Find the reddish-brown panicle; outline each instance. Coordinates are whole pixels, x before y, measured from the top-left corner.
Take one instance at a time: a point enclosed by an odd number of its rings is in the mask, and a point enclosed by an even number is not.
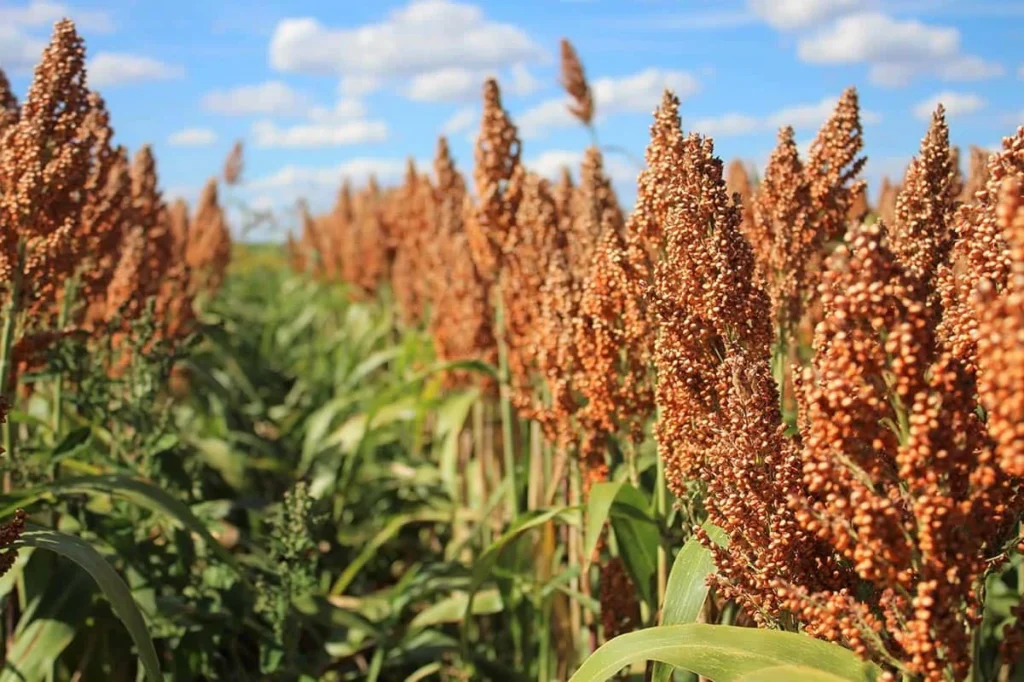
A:
[[[594,98],[586,78],[582,64],[572,44],[567,38],[563,38],[560,43],[561,59],[561,70],[560,83],[572,99],[568,106],[570,113],[586,126],[591,126],[594,114]]]
[[[516,127],[502,106],[499,87],[495,79],[489,79],[484,83],[483,96],[484,100],[480,131],[476,141],[473,172],[476,200],[472,213],[465,225],[474,260],[481,275],[491,281],[496,281],[504,257],[506,242],[512,230],[518,202],[510,182],[516,169],[519,165],[521,146]]]
[[[237,140],[225,160],[223,171],[223,178],[226,184],[231,185],[235,185],[240,182],[244,166],[244,149],[242,140]]]

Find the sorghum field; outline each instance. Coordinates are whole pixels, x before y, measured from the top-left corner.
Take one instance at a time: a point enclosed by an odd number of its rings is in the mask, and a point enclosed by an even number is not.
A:
[[[759,180],[717,157],[712,138],[687,132],[676,95],[667,90],[652,118],[634,207],[624,211],[605,171],[607,150],[594,146],[555,183],[526,168],[516,125],[493,78],[481,83],[482,113],[472,166],[457,168],[442,137],[432,167],[410,166],[399,185],[339,186],[335,208],[320,216],[305,208],[285,246],[232,243],[223,196],[244,180],[244,151],[238,143],[195,207],[163,199],[152,150],[117,147],[103,98],[89,89],[83,41],[72,21],[57,22],[23,99],[0,73],[0,391],[3,413],[0,681],[379,680],[834,682],[1023,680],[1024,510],[1024,127],[1007,130],[1000,149],[972,152],[964,175],[940,104],[921,131],[920,149],[903,177],[867,205],[859,95],[848,88],[804,156],[787,127]],[[561,80],[579,125],[595,129],[597,103],[573,45],[561,42]]]

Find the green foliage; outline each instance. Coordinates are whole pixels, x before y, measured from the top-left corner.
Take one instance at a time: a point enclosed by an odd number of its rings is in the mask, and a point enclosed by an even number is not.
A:
[[[143,319],[118,342],[102,347],[73,336],[56,347],[48,367],[29,378],[33,392],[11,415],[18,434],[18,456],[7,465],[14,487],[0,498],[0,518],[24,507],[45,530],[27,534],[16,564],[0,581],[0,600],[10,616],[1,680],[130,680],[159,673],[172,680],[566,680],[606,680],[626,667],[637,680],[644,664],[656,682],[698,673],[716,680],[871,680],[879,672],[843,649],[796,634],[696,623],[701,618],[727,623],[736,610],[707,587],[714,561],[690,533],[703,519],[700,488],[663,505],[657,496],[656,445],[648,439],[626,457],[615,443],[609,448],[610,482],[596,484],[582,505],[566,485],[548,507],[528,507],[522,494],[511,517],[498,400],[475,387],[447,390],[428,336],[420,329],[398,329],[386,291],[376,300],[354,301],[344,288],[288,273],[272,251],[257,248],[242,256],[218,297],[202,312],[194,338],[172,348],[152,345],[152,321]],[[604,644],[600,573],[613,557],[620,558],[638,597],[624,606],[640,611],[640,629]],[[1015,567],[989,581],[989,606],[976,646],[992,661],[1017,599]],[[522,492],[538,455],[549,472],[553,453],[531,448],[520,423],[510,429]],[[497,370],[481,363],[458,363],[458,368],[495,377]],[[70,554],[89,571],[38,550],[45,546]],[[996,679],[998,665],[979,666],[978,680]],[[714,542],[726,542],[720,530],[706,527]],[[124,362],[121,374],[101,369]]]
[[[876,667],[861,660],[851,651],[799,634],[720,625],[689,624],[662,626],[623,635],[602,646],[573,676],[570,682],[602,682],[609,679],[623,668],[639,661],[656,660],[706,676],[715,682],[772,682],[780,680],[800,680],[810,682],[874,682],[882,672]]]

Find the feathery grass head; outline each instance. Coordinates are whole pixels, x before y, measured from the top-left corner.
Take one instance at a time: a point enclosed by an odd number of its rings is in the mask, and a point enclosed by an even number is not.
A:
[[[933,115],[928,131],[921,143],[919,155],[912,160],[905,176],[903,186],[896,200],[895,221],[891,226],[891,246],[910,276],[916,278],[926,286],[930,284],[939,265],[945,261],[953,242],[952,221],[957,202],[956,171],[949,147],[949,133],[943,108],[940,104]]]
[[[101,97],[93,92],[90,96],[92,102],[87,123],[92,140],[91,167],[86,187],[85,200],[77,239],[79,286],[80,294],[86,302],[86,324],[98,331],[102,330],[99,322],[106,319],[106,305],[107,291],[117,265],[123,238],[133,222],[133,211],[130,174],[126,150],[122,147],[113,147],[109,115]]]
[[[1002,180],[995,220],[1009,251],[1009,273],[1004,287],[986,277],[978,282],[974,303],[978,317],[978,390],[988,416],[988,427],[995,444],[995,452],[1000,466],[1009,476],[1024,477],[1024,393],[1021,389],[1024,384],[1024,267],[1024,177],[1012,177]]]
[[[428,245],[424,255],[429,259],[429,276],[433,282],[432,312],[428,325],[439,359],[443,361],[478,360],[493,364],[497,358],[497,346],[494,334],[492,309],[488,285],[475,266],[464,224],[468,200],[465,181],[452,160],[446,141],[443,137],[439,140],[434,164],[435,180],[433,243]],[[493,381],[482,379],[481,375],[463,371],[449,371],[444,375],[448,386],[470,385],[484,381],[484,391],[493,392],[496,387]]]
[[[223,178],[226,184],[231,185],[235,185],[240,182],[244,167],[244,149],[242,140],[237,140],[225,160],[223,171]]]
[[[875,209],[879,219],[888,225],[893,225],[895,222],[896,201],[901,188],[898,183],[893,183],[887,175],[882,180]]]
[[[10,87],[10,83],[2,69],[0,69],[0,135],[3,134],[4,129],[16,122],[18,117],[19,109],[17,99]]]
[[[476,194],[476,203],[466,221],[466,231],[478,271],[491,281],[495,280],[502,265],[507,240],[512,231],[517,202],[511,181],[519,166],[521,147],[517,129],[507,112],[502,107],[499,87],[496,80],[488,78],[483,87],[483,110],[480,129],[475,148],[473,177]]]
[[[190,223],[186,214],[182,217],[186,225],[185,239],[186,251],[185,261],[191,269],[194,293],[201,289],[211,292],[217,291],[223,282],[231,258],[232,242],[229,228],[223,211],[219,204],[216,178],[210,178],[204,187]]]
[[[939,331],[945,345],[950,348],[954,355],[972,367],[977,367],[976,356],[979,330],[977,310],[973,301],[981,281],[987,281],[995,292],[1000,292],[1006,287],[1011,267],[1010,253],[998,221],[997,209],[1003,180],[1009,178],[1024,178],[1024,125],[1013,136],[1004,138],[1002,150],[988,158],[985,184],[974,193],[972,201],[961,206],[955,214],[954,227],[957,238],[946,262],[940,267],[935,279],[935,285],[944,312]]]
[[[563,38],[560,43],[561,63],[560,83],[572,99],[568,106],[570,113],[582,123],[588,127],[592,124],[594,113],[594,101],[593,94],[587,81],[582,64],[572,44],[567,38]]]
[[[145,255],[138,273],[136,300],[133,309],[127,312],[128,318],[142,313],[146,300],[158,294],[162,277],[172,262],[173,252],[173,237],[164,218],[164,202],[159,187],[155,158],[150,145],[144,145],[135,153],[130,169],[133,217],[135,224],[142,229],[145,241]]]
[[[860,190],[856,179],[866,163],[866,157],[858,156],[863,146],[863,131],[860,119],[859,101],[855,88],[850,87],[843,92],[832,115],[823,126],[812,143],[806,168],[810,178],[812,198],[820,215],[817,221],[822,244],[843,236],[855,196]]]
[[[26,285],[23,290],[34,311],[42,313],[57,299],[74,267],[73,234],[79,223],[83,205],[83,190],[88,178],[90,149],[85,125],[90,106],[89,93],[85,85],[85,50],[72,22],[64,19],[55,25],[52,37],[36,67],[28,95],[22,105],[17,122],[8,125],[0,135],[0,223],[6,228],[0,238],[0,279],[10,283],[16,261],[19,241],[24,244],[26,254],[22,269]]]
[[[815,279],[811,267],[815,249],[819,248],[813,223],[814,215],[810,182],[799,156],[792,127],[785,127],[779,131],[777,147],[770,156],[759,191],[754,202],[752,228],[748,233],[757,261],[758,279],[764,283],[772,299],[775,320],[782,334],[790,334],[801,319],[806,301],[814,291]]]
[[[988,160],[990,155],[990,151],[974,145],[969,147],[968,168],[968,173],[959,198],[964,203],[974,202],[977,193],[985,188],[988,177]]]

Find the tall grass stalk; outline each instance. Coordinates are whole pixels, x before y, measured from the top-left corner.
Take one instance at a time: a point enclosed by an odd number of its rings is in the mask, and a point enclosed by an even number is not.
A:
[[[510,523],[518,518],[519,512],[518,489],[514,451],[513,422],[514,418],[510,394],[510,377],[508,363],[508,350],[504,335],[505,331],[504,308],[502,298],[503,280],[499,279],[494,298],[495,324],[499,361],[499,396],[501,415],[502,441],[502,451],[504,467],[504,475],[509,482],[507,503]]]
[[[58,329],[62,330],[67,326],[70,315],[73,300],[77,293],[77,277],[71,277],[66,281],[64,294],[58,318]],[[55,438],[59,438],[61,433],[63,410],[63,394],[64,382],[63,373],[59,373],[55,381],[53,413],[53,425]]]
[[[472,440],[473,454],[478,458],[480,477],[480,499],[486,502],[489,496],[490,485],[489,476],[489,463],[490,459],[486,447],[485,415],[486,405],[485,399],[481,397],[472,406]],[[484,544],[489,545],[491,541],[490,525],[487,518],[482,518],[480,524]]]
[[[15,340],[18,314],[18,303],[21,293],[26,247],[22,238],[18,244],[16,261],[8,293],[8,299],[4,312],[4,320],[0,342],[0,399],[6,400],[9,405],[13,403],[14,386],[9,385],[13,367],[12,353]],[[12,460],[15,456],[14,442],[17,425],[8,420],[3,425],[3,445],[6,457]],[[3,493],[11,492],[11,474],[8,470],[4,475],[3,484]]]
[[[659,455],[656,460],[655,507],[656,515],[659,520],[665,520],[667,513],[667,487],[665,478],[664,461]],[[664,601],[667,587],[668,569],[668,556],[665,548],[660,542],[657,549],[657,603],[661,611],[664,607]]]

